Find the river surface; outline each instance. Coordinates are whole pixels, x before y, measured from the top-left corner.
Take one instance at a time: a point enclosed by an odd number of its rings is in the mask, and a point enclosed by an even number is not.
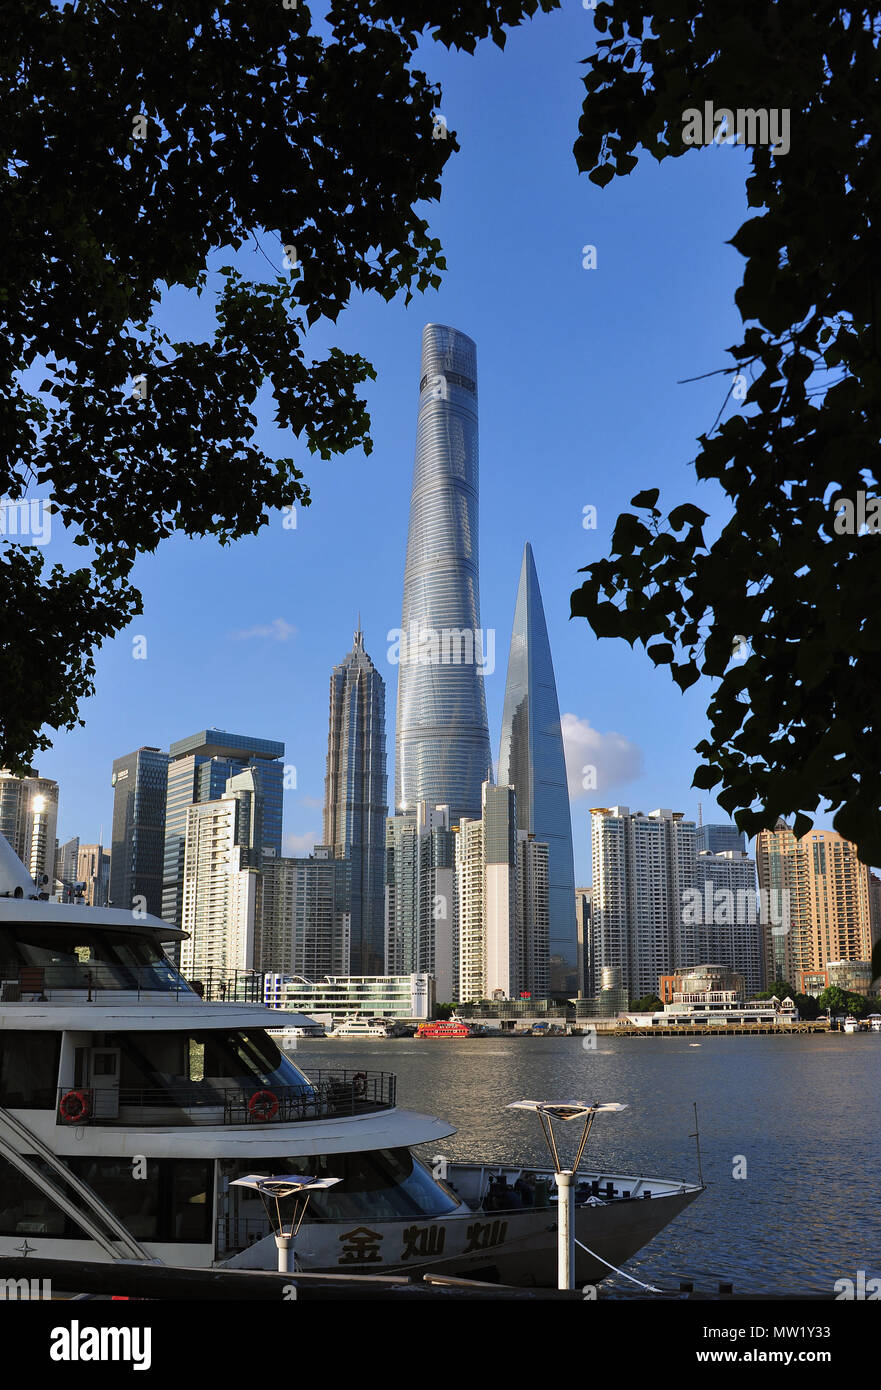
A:
[[[694,1279],[695,1289],[713,1293],[719,1281],[733,1282],[735,1293],[832,1293],[836,1279],[881,1276],[881,1034],[785,1036],[707,1037],[694,1046],[689,1039],[596,1038],[597,1050],[585,1050],[582,1038],[425,1040],[301,1040],[291,1058],[303,1071],[339,1067],[395,1072],[399,1107],[436,1114],[457,1127],[456,1135],[422,1152],[424,1157],[551,1166],[536,1115],[505,1109],[514,1100],[625,1102],[628,1111],[596,1117],[583,1167],[692,1180],[698,1177],[692,1103],[697,1102],[705,1193],[626,1266],[628,1274],[673,1289],[681,1278]],[[561,1125],[564,1163],[581,1126]],[[629,1287],[618,1277],[604,1288]]]

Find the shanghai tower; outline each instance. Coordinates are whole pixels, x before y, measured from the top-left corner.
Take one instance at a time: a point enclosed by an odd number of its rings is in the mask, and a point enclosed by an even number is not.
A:
[[[478,440],[476,346],[472,339],[448,326],[428,324],[423,331],[417,434],[404,584],[399,663],[396,735],[395,805],[399,812],[411,811],[423,800],[431,807],[449,805],[451,826],[464,816],[481,818],[481,784],[490,776],[491,759],[482,671],[492,669],[480,627],[478,557]]]
[[[515,609],[506,684],[499,763],[499,786],[512,785],[515,789],[518,828],[548,845],[549,912],[549,978],[551,995],[573,995],[577,989],[577,932],[574,887],[574,866],[569,796],[557,692],[545,617],[530,543],[525,545]]]

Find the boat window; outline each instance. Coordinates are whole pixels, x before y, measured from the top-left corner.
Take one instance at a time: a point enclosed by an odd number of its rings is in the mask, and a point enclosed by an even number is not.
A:
[[[65,923],[51,924],[20,923],[0,927],[0,977],[17,978],[22,969],[41,972],[39,987],[53,988],[132,989],[167,990],[188,987],[169,961],[155,938],[118,930],[91,927],[87,924]]]
[[[248,1030],[203,1030],[190,1034],[183,1031],[149,1031],[103,1035],[106,1048],[119,1047],[121,1054],[120,1086],[124,1089],[159,1089],[171,1086],[193,1087],[207,1091],[249,1087],[294,1087],[309,1092],[313,1087],[262,1029]]]
[[[0,1236],[24,1235],[61,1236],[65,1234],[66,1218],[64,1213],[42,1192],[5,1159],[0,1158]]]
[[[61,1033],[24,1030],[9,1031],[0,1029],[0,1094],[6,1107],[13,1108],[53,1109],[56,1102]]]
[[[415,1216],[443,1216],[455,1211],[461,1203],[454,1195],[436,1183],[420,1160],[407,1147],[358,1153],[339,1153],[321,1156],[294,1156],[262,1163],[254,1159],[224,1166],[224,1172],[236,1177],[255,1172],[270,1174],[300,1173],[342,1179],[334,1187],[316,1192],[310,1198],[304,1220],[376,1220]]]
[[[152,1159],[138,1162],[130,1158],[100,1158],[69,1159],[69,1167],[117,1216],[137,1240],[204,1244],[212,1241],[213,1178],[211,1161],[192,1159]]]

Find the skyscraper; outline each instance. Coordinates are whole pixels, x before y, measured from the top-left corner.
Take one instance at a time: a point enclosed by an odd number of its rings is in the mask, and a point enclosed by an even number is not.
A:
[[[457,925],[455,879],[455,846],[447,806],[429,809],[423,801],[412,812],[387,819],[386,898],[387,974],[429,974],[436,980],[437,998],[443,1002],[456,998],[457,975],[456,970]]]
[[[0,770],[0,829],[32,878],[48,877],[48,884],[40,884],[41,891],[47,890],[51,893],[54,889],[56,846],[56,830],[59,790],[57,781],[47,778],[41,778],[37,772],[32,776],[19,778],[7,770]]]
[[[111,854],[99,844],[79,845],[75,880],[85,884],[83,900],[86,905],[94,907],[107,907],[108,898]]]
[[[352,974],[379,975],[384,971],[384,871],[387,800],[385,741],[385,683],[364,649],[360,618],[352,651],[331,674],[327,770],[325,782],[324,841],[336,858],[349,860],[350,957]]]
[[[194,804],[187,808],[182,903],[182,924],[189,937],[181,943],[181,969],[189,979],[209,977],[213,984],[239,971],[253,969],[256,927],[259,907],[259,872],[247,864],[247,848],[240,837],[248,833],[240,795],[231,790],[215,801]]]
[[[543,606],[530,543],[525,544],[511,638],[503,716],[498,777],[500,785],[513,785],[516,794],[518,827],[548,845],[550,913],[549,948],[550,964],[549,987],[552,994],[574,995],[578,988],[578,949],[575,904],[574,863],[567,778],[556,686]]]
[[[494,659],[480,629],[478,523],[478,427],[475,343],[464,334],[443,325],[428,324],[423,331],[418,420],[400,635],[396,737],[395,809],[410,812],[420,803],[449,806],[451,826],[464,816],[481,816],[481,787],[491,763],[483,675]]]
[[[161,915],[163,862],[168,754],[154,747],[146,746],[113,761],[111,782],[114,788],[109,895],[111,905],[128,909],[141,906],[150,914]]]
[[[167,775],[167,797],[164,826],[164,864],[162,872],[161,916],[169,923],[180,927],[183,901],[183,873],[188,808],[193,804],[220,799],[226,790],[228,781],[247,768],[255,773],[254,827],[248,841],[253,854],[247,858],[248,867],[260,868],[264,857],[278,857],[281,853],[284,743],[231,733],[213,728],[204,730],[170,745]]]
[[[350,974],[349,862],[333,856],[330,846],[316,845],[311,856],[268,860],[263,869],[262,909],[258,926],[255,968],[262,971],[301,976],[314,982],[327,975],[346,976]]]
[[[798,839],[781,819],[773,830],[760,830],[757,839],[756,854],[760,887],[769,906],[770,925],[765,925],[766,958],[775,975],[769,969],[768,982],[781,977],[797,989],[803,988],[803,977],[825,970],[829,962],[870,961],[872,946],[869,868],[859,859],[856,845],[834,831],[812,830]],[[771,896],[788,890],[789,896],[782,905]]]
[[[734,823],[726,824],[707,824],[699,827],[702,848],[712,854],[716,854],[728,851],[733,851],[737,853],[746,853],[746,838],[744,832],[739,831]]]

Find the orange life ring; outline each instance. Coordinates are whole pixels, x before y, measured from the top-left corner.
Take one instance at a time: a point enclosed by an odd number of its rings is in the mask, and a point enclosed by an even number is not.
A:
[[[66,1093],[62,1098],[59,1108],[61,1117],[67,1124],[77,1123],[87,1119],[91,1111],[91,1100],[88,1092],[81,1090],[74,1090]]]
[[[353,1080],[353,1090],[355,1095],[358,1096],[365,1094],[367,1086],[367,1074],[363,1072],[354,1073]]]
[[[278,1098],[272,1090],[261,1090],[252,1095],[248,1102],[248,1111],[250,1118],[262,1122],[270,1121],[276,1117],[279,1111],[279,1103]]]

